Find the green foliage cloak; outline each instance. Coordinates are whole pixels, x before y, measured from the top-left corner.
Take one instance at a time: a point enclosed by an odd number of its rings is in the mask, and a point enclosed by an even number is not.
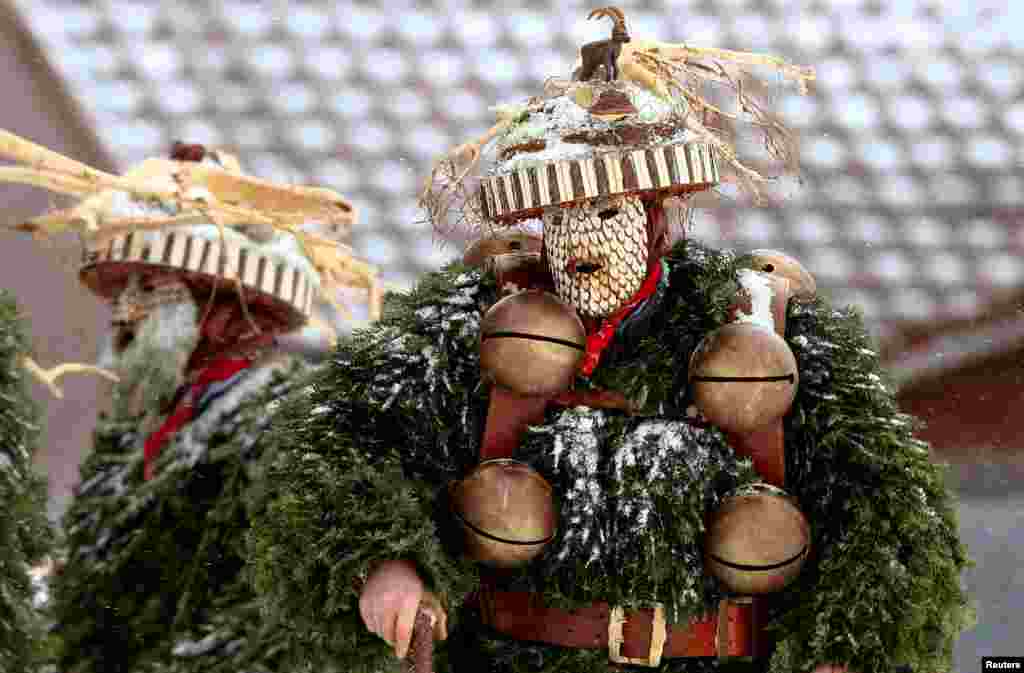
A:
[[[455,265],[425,277],[412,293],[389,295],[383,321],[342,341],[332,362],[312,379],[312,389],[285,402],[271,429],[267,456],[275,495],[250,528],[250,553],[266,614],[291,624],[311,666],[335,665],[351,673],[403,670],[387,645],[363,626],[357,609],[361,583],[375,560],[402,558],[414,561],[427,585],[448,606],[450,638],[437,648],[435,671],[579,673],[613,670],[603,650],[571,650],[514,642],[487,632],[461,603],[479,580],[475,567],[457,555],[457,535],[444,498],[445,486],[476,463],[489,397],[479,373],[478,334],[481,316],[497,297],[494,277]],[[806,671],[825,662],[846,664],[859,673],[891,673],[899,663],[929,672],[949,669],[953,642],[969,616],[959,577],[968,562],[957,534],[954,504],[926,445],[914,438],[914,420],[898,412],[857,311],[832,309],[822,298],[789,303],[786,336],[800,370],[799,393],[786,421],[788,487],[811,523],[816,554],[796,581],[773,600],[771,627],[777,645],[769,667],[775,673]],[[734,488],[758,480],[748,460],[737,460],[721,432],[686,423],[682,412],[688,405],[687,363],[700,338],[726,322],[745,259],[682,241],[665,258],[669,274],[668,292],[650,332],[596,371],[591,385],[623,392],[644,404],[639,416],[586,408],[551,408],[543,425],[531,429],[516,456],[531,463],[555,486],[561,506],[559,535],[546,551],[510,583],[544,593],[549,604],[568,606],[599,600],[629,607],[654,600],[667,604],[670,622],[712,610],[723,591],[702,569],[703,518]],[[665,660],[663,672],[717,669],[714,660]]]
[[[261,503],[260,437],[275,400],[286,395],[300,366],[283,360],[248,368],[224,385],[192,421],[177,432],[161,453],[153,480],[143,481],[143,443],[138,418],[101,417],[96,431],[93,451],[82,466],[82,481],[66,516],[67,564],[54,583],[53,598],[61,649],[58,670],[70,673],[210,673],[248,671],[263,673],[290,670],[283,662],[289,658],[278,626],[263,618],[245,575],[244,540],[253,509]]]
[[[52,549],[54,532],[46,516],[46,482],[34,470],[32,460],[40,435],[39,411],[29,396],[25,372],[19,359],[29,351],[29,342],[13,298],[5,291],[0,291],[0,671],[15,673],[33,670],[43,652],[43,620],[33,604],[34,590],[28,568],[43,560]]]

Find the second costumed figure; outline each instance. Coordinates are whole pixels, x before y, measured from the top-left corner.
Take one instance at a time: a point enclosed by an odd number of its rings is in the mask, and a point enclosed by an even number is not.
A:
[[[343,245],[355,216],[349,202],[327,189],[271,183],[245,174],[232,155],[194,145],[177,145],[170,158],[151,158],[119,176],[103,173],[4,132],[0,147],[25,167],[15,178],[82,198],[73,208],[45,214],[22,227],[43,235],[73,228],[83,235],[86,255],[79,276],[87,287],[111,303],[113,323],[108,365],[121,378],[112,391],[112,411],[99,419],[93,448],[82,466],[82,479],[65,519],[66,548],[52,587],[53,632],[61,647],[56,670],[67,673],[292,671],[296,653],[287,650],[287,625],[265,619],[247,578],[244,549],[249,523],[270,485],[263,479],[261,436],[276,402],[301,384],[310,338],[332,339],[332,302],[343,310],[344,294],[371,295],[371,316],[376,313],[376,272]]]
[[[787,673],[844,666],[861,673],[889,673],[903,663],[922,671],[948,670],[953,642],[969,615],[959,576],[967,563],[948,490],[908,416],[899,413],[856,309],[836,309],[815,294],[814,279],[796,260],[774,251],[737,255],[680,238],[668,220],[692,194],[713,187],[727,168],[755,192],[764,181],[705,120],[704,84],[730,84],[780,157],[787,160],[787,131],[738,84],[752,67],[766,64],[803,83],[811,74],[768,57],[630,39],[621,11],[599,10],[616,22],[612,38],[585,46],[572,80],[549,80],[543,95],[500,110],[494,130],[441,162],[423,199],[439,229],[450,227],[453,212],[480,233],[461,263],[429,275],[409,295],[389,295],[380,324],[342,340],[332,363],[315,377],[312,394],[290,401],[273,425],[275,498],[252,528],[250,552],[267,609],[292,624],[312,663],[335,661],[351,672],[400,671],[418,608],[434,623],[436,671],[570,673],[622,670],[700,671],[738,662]],[[496,157],[474,184],[472,170],[492,141]]]

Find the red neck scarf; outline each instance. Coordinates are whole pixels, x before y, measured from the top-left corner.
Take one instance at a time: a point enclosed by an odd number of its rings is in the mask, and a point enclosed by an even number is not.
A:
[[[623,320],[641,303],[648,298],[656,291],[662,272],[662,264],[657,260],[640,288],[626,304],[613,314],[605,319],[599,328],[587,337],[586,353],[580,367],[580,374],[589,378],[598,365],[603,351],[612,343],[616,331]]]
[[[193,419],[196,411],[195,405],[205,391],[211,384],[229,379],[240,371],[249,367],[253,361],[247,358],[224,358],[214,361],[200,371],[192,384],[188,384],[188,388],[173,412],[167,417],[161,427],[148,437],[144,446],[144,479],[148,482],[154,475],[154,464],[164,446],[177,430]]]

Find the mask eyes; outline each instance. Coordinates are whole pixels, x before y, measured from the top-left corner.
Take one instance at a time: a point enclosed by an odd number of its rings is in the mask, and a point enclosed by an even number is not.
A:
[[[603,221],[613,218],[619,215],[620,212],[618,208],[611,208],[600,211],[597,216]]]
[[[123,323],[124,327],[119,327],[117,333],[115,340],[115,351],[121,353],[127,349],[134,341],[135,331],[133,327],[127,325],[127,323]]]

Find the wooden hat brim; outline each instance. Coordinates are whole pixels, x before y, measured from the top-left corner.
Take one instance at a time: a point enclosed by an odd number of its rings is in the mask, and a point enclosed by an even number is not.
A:
[[[572,205],[592,199],[612,196],[660,194],[672,195],[705,190],[721,182],[716,153],[711,145],[699,143],[677,143],[630,150],[604,152],[583,158],[553,161],[482,179],[480,187],[480,197],[484,215],[492,221],[507,223],[540,216],[545,208]]]
[[[88,288],[101,297],[111,299],[121,291],[131,274],[155,268],[183,273],[190,283],[212,288],[215,284],[221,291],[234,292],[235,281],[240,280],[248,302],[254,303],[279,316],[288,329],[299,328],[308,321],[312,313],[316,289],[313,278],[303,269],[236,241],[225,242],[182,232],[150,232],[146,236],[131,232],[108,239],[102,247],[87,247],[85,262],[80,272],[80,279]]]

